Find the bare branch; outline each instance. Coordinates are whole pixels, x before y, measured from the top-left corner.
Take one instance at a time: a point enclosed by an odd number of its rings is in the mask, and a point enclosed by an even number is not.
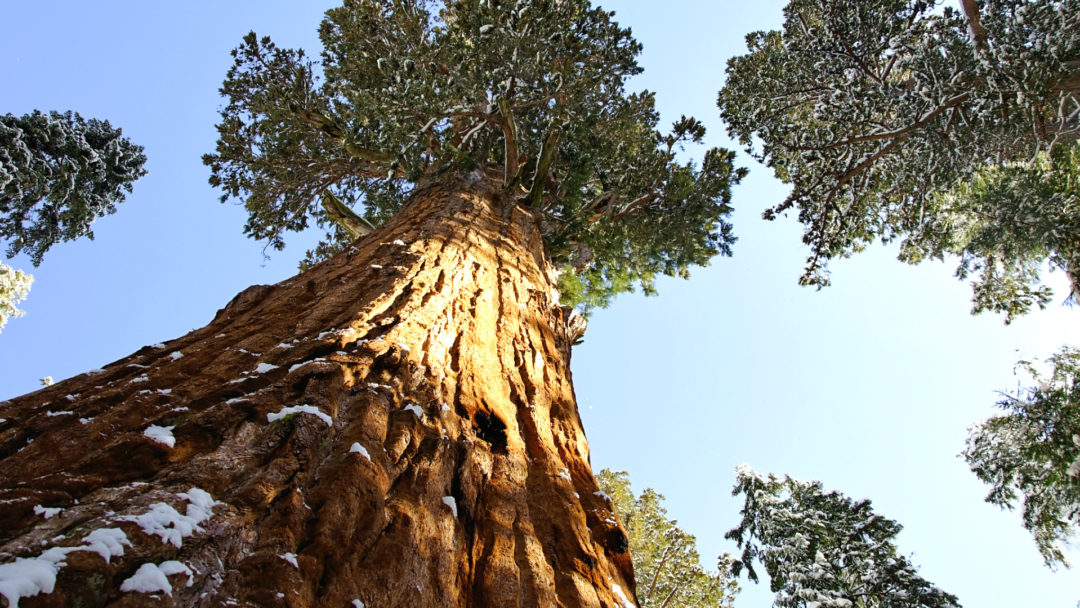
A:
[[[317,129],[323,134],[341,143],[342,147],[349,156],[373,164],[386,164],[392,162],[395,156],[391,153],[360,148],[346,139],[343,129],[330,118],[320,113],[305,109],[294,103],[289,103],[289,110],[293,115]]]
[[[510,103],[506,98],[499,98],[498,104],[503,120],[501,125],[504,137],[504,187],[509,188],[516,181],[518,174],[517,129]]]
[[[853,137],[837,142],[821,146],[785,146],[792,150],[803,151],[818,151],[851,145],[857,143],[902,138],[923,127],[944,112],[958,106],[969,98],[970,94],[965,92],[952,97],[943,104],[934,109],[912,124],[902,128],[887,132]]]
[[[324,189],[321,198],[321,203],[328,216],[346,231],[350,236],[354,240],[371,232],[374,227],[342,202],[329,189]]]
[[[635,199],[626,205],[623,209],[613,216],[613,221],[620,221],[634,212],[642,206],[659,198],[661,196],[654,190],[646,194]]]
[[[548,134],[542,146],[539,156],[532,186],[525,199],[528,205],[534,207],[539,207],[547,177],[558,149],[559,140],[561,139],[562,131],[559,127],[552,125],[549,129]]]
[[[978,53],[982,53],[988,50],[988,36],[987,31],[981,24],[978,0],[960,0],[961,5],[969,24],[969,28],[975,48]]]

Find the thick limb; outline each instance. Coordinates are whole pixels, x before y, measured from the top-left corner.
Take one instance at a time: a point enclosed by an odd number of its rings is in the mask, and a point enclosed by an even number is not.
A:
[[[371,232],[374,228],[369,222],[353,211],[328,190],[324,190],[321,199],[321,203],[328,216],[346,231],[350,236],[354,240]]]

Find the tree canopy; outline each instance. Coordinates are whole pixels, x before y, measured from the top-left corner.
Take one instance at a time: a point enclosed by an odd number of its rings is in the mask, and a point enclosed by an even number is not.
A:
[[[950,608],[959,606],[957,599],[918,576],[914,567],[898,550],[893,541],[902,528],[899,524],[875,513],[869,500],[855,501],[837,492],[825,490],[820,482],[759,474],[745,464],[738,467],[733,495],[745,497],[741,523],[725,535],[734,540],[743,551],[741,558],[732,565],[737,576],[745,566],[750,580],[759,580],[753,563],[761,562],[770,576],[772,591],[777,594],[774,605],[783,608]]]
[[[697,119],[682,117],[667,132],[660,132],[652,92],[627,93],[624,81],[642,70],[635,61],[641,46],[604,11],[583,0],[345,0],[343,6],[328,11],[319,31],[323,49],[317,62],[301,50],[279,48],[269,38],[250,33],[233,52],[235,61],[221,90],[228,103],[222,108],[217,150],[203,158],[212,171],[211,183],[224,191],[222,199],[239,198],[250,212],[245,233],[280,249],[286,232],[304,230],[313,221],[327,231],[323,242],[309,254],[309,263],[326,256],[360,233],[336,218],[352,215],[352,226],[380,223],[395,212],[412,188],[449,172],[481,171],[498,179],[521,203],[543,214],[545,242],[552,259],[564,269],[562,287],[568,297],[585,306],[598,305],[637,284],[649,292],[656,274],[686,275],[690,266],[731,251],[730,188],[744,173],[733,167],[731,151],[708,149],[700,164],[675,160],[681,145],[700,142],[706,130]]]
[[[1006,396],[997,405],[1006,412],[972,427],[963,456],[975,474],[992,488],[986,501],[1010,509],[1021,502],[1023,526],[1032,533],[1047,566],[1067,565],[1062,548],[1080,526],[1080,349],[1064,348],[1047,360],[1048,370],[1042,372],[1031,362],[1021,362],[1020,367],[1032,377],[1033,385]]]
[[[7,254],[9,258],[25,251],[37,266],[48,249],[58,242],[94,236],[90,226],[98,217],[115,212],[117,206],[132,189],[132,183],[145,174],[143,148],[122,137],[121,129],[111,127],[110,122],[94,119],[84,120],[78,113],[35,112],[19,117],[8,114],[0,117],[0,237],[8,242]]]
[[[802,283],[820,286],[828,284],[827,261],[855,253],[875,241],[901,240],[901,259],[912,262],[954,254],[960,257],[959,277],[976,275],[974,309],[1003,311],[1010,317],[1049,301],[1048,289],[1040,284],[1039,271],[1046,261],[1069,272],[1074,293],[1080,292],[1080,205],[1077,192],[1076,140],[1080,130],[1080,0],[963,0],[964,13],[924,0],[793,0],[786,6],[783,30],[748,34],[748,54],[731,59],[718,103],[731,133],[793,190],[788,198],[764,212],[769,220],[794,208],[805,227],[804,240],[811,248]]]
[[[718,571],[711,573],[701,567],[695,537],[679,527],[677,521],[669,519],[663,504],[664,497],[649,487],[634,497],[628,473],[603,469],[597,476],[598,487],[611,499],[614,509],[626,529],[637,582],[637,598],[641,608],[661,608],[669,606],[688,608],[731,608],[739,586],[730,573],[730,557],[726,554],[718,557]]]
[[[24,313],[15,306],[25,298],[33,281],[33,277],[21,271],[12,268],[4,264],[0,264],[0,331],[10,318],[20,316]]]

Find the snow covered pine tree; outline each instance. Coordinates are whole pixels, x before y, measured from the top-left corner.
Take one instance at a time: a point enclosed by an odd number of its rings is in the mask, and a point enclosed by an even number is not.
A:
[[[8,258],[25,251],[30,256],[33,264],[38,265],[49,248],[56,243],[93,235],[91,224],[99,217],[116,212],[116,207],[132,189],[132,183],[146,174],[144,149],[122,136],[122,131],[106,121],[95,119],[85,120],[77,113],[50,112],[46,114],[36,111],[20,117],[9,114],[0,117],[0,237],[6,241]]]
[[[758,581],[753,562],[761,561],[769,575],[772,589],[777,595],[773,606],[781,608],[959,608],[958,598],[939,589],[917,575],[916,569],[897,549],[893,541],[902,528],[898,523],[874,513],[869,500],[855,501],[835,491],[826,491],[821,483],[759,474],[744,463],[737,468],[733,495],[745,496],[741,523],[725,537],[735,540],[743,550],[741,559],[732,565],[736,575],[745,567],[751,580]]]
[[[328,12],[319,32],[325,48],[319,66],[252,33],[234,53],[216,153],[206,156],[215,183],[251,210],[247,233],[280,246],[283,233],[319,221],[330,233],[304,273],[274,286],[255,286],[241,293],[204,328],[0,406],[0,597],[25,606],[634,606],[634,583],[625,534],[597,489],[570,381],[570,347],[582,328],[556,290],[556,280],[583,305],[599,304],[636,283],[647,287],[656,273],[679,274],[730,249],[729,188],[741,176],[727,151],[709,150],[700,166],[675,163],[673,148],[704,135],[700,122],[684,117],[669,135],[657,133],[652,94],[624,94],[623,81],[637,72],[638,42],[587,0],[453,1],[351,0]],[[362,217],[378,227],[350,245],[351,235],[364,233]]]
[[[95,119],[84,120],[78,113],[35,112],[19,117],[9,114],[0,117],[0,240],[6,241],[8,258],[27,252],[35,266],[40,263],[46,251],[59,241],[73,240],[83,236],[93,239],[92,222],[101,216],[115,212],[117,206],[132,189],[132,182],[146,174],[143,148],[122,137],[121,130],[111,126],[109,122]],[[34,277],[0,263],[0,330],[9,318],[23,314],[15,306],[25,297]]]

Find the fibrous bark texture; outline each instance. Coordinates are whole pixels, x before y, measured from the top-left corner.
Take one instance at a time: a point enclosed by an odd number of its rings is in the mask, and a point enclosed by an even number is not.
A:
[[[329,261],[275,286],[255,286],[239,294],[208,326],[165,344],[150,346],[101,369],[0,404],[0,596],[23,606],[206,606],[379,607],[632,606],[633,580],[625,535],[594,479],[570,380],[569,310],[559,305],[535,218],[479,174],[441,180],[418,189],[397,217]]]

